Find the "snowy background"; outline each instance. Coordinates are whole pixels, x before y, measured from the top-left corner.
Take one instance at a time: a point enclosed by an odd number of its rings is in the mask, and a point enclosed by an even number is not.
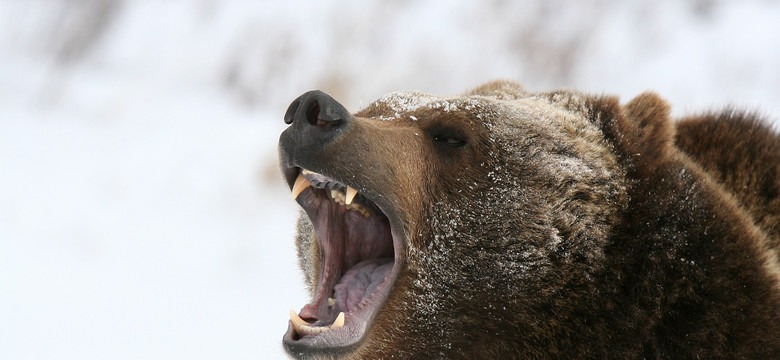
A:
[[[776,1],[544,1],[246,1],[0,0],[0,213],[0,359],[282,359],[280,341],[291,308],[298,310],[306,301],[302,277],[296,267],[292,236],[296,209],[277,171],[276,144],[286,106],[298,95],[315,87],[330,93],[353,111],[388,91],[416,89],[441,94],[455,94],[494,78],[519,80],[531,91],[567,87],[593,92],[619,94],[625,101],[647,89],[654,89],[673,104],[674,115],[731,104],[759,111],[780,120],[780,4]]]

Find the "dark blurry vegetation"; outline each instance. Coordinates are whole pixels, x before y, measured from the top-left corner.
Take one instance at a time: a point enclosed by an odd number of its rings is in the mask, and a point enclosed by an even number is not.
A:
[[[65,0],[61,1],[50,1],[45,11],[49,14],[50,21],[42,23],[49,28],[39,32],[48,38],[41,39],[58,63],[65,65],[77,63],[92,51],[95,46],[108,31],[112,23],[116,19],[121,7],[121,0]]]
[[[474,84],[496,76],[484,64],[517,64],[516,77],[526,83],[545,88],[568,84],[576,61],[582,56],[593,33],[598,30],[599,18],[610,16],[615,2],[603,0],[585,0],[588,4],[571,7],[564,1],[484,1],[475,12],[445,12],[435,19],[418,16],[420,2],[386,0],[346,4],[340,7],[305,3],[297,11],[267,16],[259,13],[256,20],[235,24],[231,46],[214,51],[224,51],[225,57],[219,73],[212,76],[241,103],[250,107],[265,106],[281,89],[300,88],[320,88],[354,106],[379,94],[355,93],[355,84],[381,84],[382,89],[430,88],[434,89],[463,87],[456,79]],[[61,1],[43,1],[35,10],[47,12],[47,20],[36,23],[46,29],[34,32],[45,38],[35,40],[61,66],[71,66],[84,62],[107,36],[130,0],[65,0]],[[495,36],[491,38],[453,38],[438,30],[437,24],[443,21],[465,28],[480,28]],[[722,2],[718,0],[684,0],[685,8],[696,18],[706,21]],[[214,0],[192,1],[203,27],[208,27],[211,18],[219,9],[221,2]],[[633,19],[639,25],[661,10],[650,0],[641,0]],[[398,34],[386,30],[392,23],[417,29]],[[420,73],[431,74],[424,83],[415,81]],[[275,2],[262,3],[272,12]],[[441,66],[441,62],[447,62],[454,66]],[[564,26],[568,31],[557,31]],[[460,52],[469,56],[456,56]]]

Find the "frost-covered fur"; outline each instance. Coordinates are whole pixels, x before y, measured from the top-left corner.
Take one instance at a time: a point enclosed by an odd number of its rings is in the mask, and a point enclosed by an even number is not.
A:
[[[367,183],[396,205],[407,237],[405,268],[366,339],[350,358],[495,358],[701,358],[780,358],[780,271],[778,255],[780,168],[780,138],[753,117],[745,115],[710,115],[688,119],[676,126],[669,118],[668,105],[652,93],[643,94],[621,107],[616,98],[590,96],[570,91],[530,93],[513,83],[494,81],[459,97],[439,97],[416,93],[392,93],[355,115],[363,130],[343,144],[344,164],[331,165]],[[299,252],[308,281],[316,281],[317,248],[304,215],[299,228]],[[451,136],[467,142],[461,147],[451,147],[441,140]],[[698,144],[714,137],[732,151],[717,151],[719,143]],[[716,125],[727,121],[725,131]]]

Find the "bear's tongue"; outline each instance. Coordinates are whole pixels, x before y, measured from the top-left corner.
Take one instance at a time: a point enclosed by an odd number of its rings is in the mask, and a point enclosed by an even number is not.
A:
[[[353,310],[357,307],[362,307],[361,302],[367,301],[379,285],[383,283],[393,266],[393,258],[384,258],[380,259],[372,259],[361,262],[352,267],[344,274],[338,284],[334,286],[335,298],[335,308],[340,310],[349,312]]]
[[[346,272],[342,276],[333,287],[334,297],[326,300],[320,290],[312,303],[305,305],[298,315],[293,316],[293,318],[308,318],[311,323],[300,323],[315,326],[326,327],[332,324],[337,320],[337,316],[344,312],[352,314],[370,305],[372,300],[371,295],[384,283],[394,264],[394,258],[371,259],[363,261],[353,266]]]

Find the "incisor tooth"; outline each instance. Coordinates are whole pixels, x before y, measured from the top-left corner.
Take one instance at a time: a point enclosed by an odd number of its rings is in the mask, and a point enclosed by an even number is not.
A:
[[[327,327],[307,326],[302,326],[301,329],[302,333],[305,334],[312,335],[316,335],[330,330],[331,329]]]
[[[347,205],[351,204],[355,196],[357,195],[358,191],[350,186],[348,186],[346,192],[346,203]]]
[[[311,185],[311,184],[307,179],[303,177],[303,174],[299,174],[299,175],[294,184],[292,191],[292,196],[293,200],[297,199],[297,198],[301,192]]]
[[[338,316],[334,322],[330,327],[331,330],[339,328],[344,326],[345,320],[345,316],[344,312],[340,312]]]
[[[328,304],[329,306],[333,306],[335,304],[336,300],[333,298],[328,298]]]
[[[319,175],[319,174],[312,171],[306,169],[302,169],[302,174],[306,175],[311,174],[315,175]]]
[[[301,332],[301,327],[303,326],[307,326],[310,324],[301,319],[295,311],[291,309],[290,312],[290,317],[293,327],[296,332],[300,334]]]

